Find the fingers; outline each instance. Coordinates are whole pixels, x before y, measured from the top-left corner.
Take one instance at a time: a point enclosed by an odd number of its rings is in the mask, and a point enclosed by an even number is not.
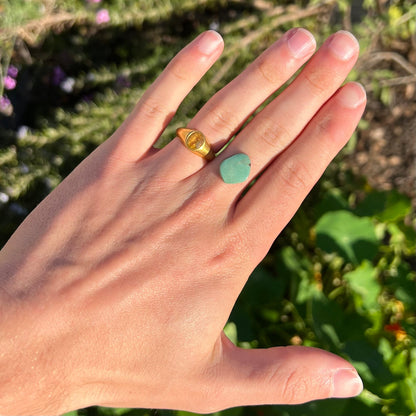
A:
[[[310,190],[322,174],[330,162],[346,143],[352,134],[365,108],[366,97],[364,89],[357,83],[349,83],[340,89],[325,105],[317,114],[295,142],[280,155],[269,167],[237,205],[234,216],[236,222],[241,222],[247,231],[248,236],[255,235],[261,235],[266,244],[258,244],[258,240],[254,239],[251,252],[254,262],[259,261],[266,253],[269,246],[294,214]]]
[[[289,31],[277,42],[268,49],[237,77],[207,102],[207,103],[189,123],[187,127],[202,131],[217,151],[229,140],[255,110],[260,105],[295,73],[299,68],[313,53],[316,45],[313,37],[307,30],[298,28]],[[200,159],[187,150],[178,140],[174,140],[159,153],[165,164],[171,178],[177,175],[178,179],[185,178],[194,173],[204,165],[204,161]]]
[[[249,180],[257,175],[281,152],[296,138],[326,101],[330,98],[343,82],[356,61],[359,49],[358,42],[350,33],[341,31],[335,34],[328,39],[292,84],[249,123],[224,153],[221,159],[215,162],[220,163],[223,159],[238,152],[245,153],[250,156],[252,163],[252,168]],[[239,186],[244,187],[246,183]]]
[[[335,397],[341,398],[356,396],[363,390],[362,382],[355,369],[345,360],[335,355],[325,351],[309,347],[301,347],[297,346],[252,350],[240,349],[228,342],[223,348],[223,360],[217,371],[216,401],[212,406],[217,410],[221,408],[245,405],[280,404],[298,404],[313,400]]]
[[[221,54],[223,47],[222,37],[217,32],[208,31],[203,33],[176,55],[155,82],[149,87],[132,112],[110,140],[114,142],[115,148],[113,156],[128,161],[136,161],[154,144],[173,116],[181,102]]]
[[[302,28],[296,28],[287,32],[281,39],[268,49],[243,72],[211,99],[206,104],[189,124],[195,126],[211,138],[211,142],[217,150],[227,142],[229,137],[233,136],[257,107],[289,79],[314,52],[316,43],[311,33]]]

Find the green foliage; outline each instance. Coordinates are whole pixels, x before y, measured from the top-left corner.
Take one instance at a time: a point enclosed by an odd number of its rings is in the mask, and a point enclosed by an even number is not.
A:
[[[366,259],[372,261],[376,254],[378,243],[374,225],[370,219],[356,216],[349,211],[341,211],[328,212],[321,217],[316,225],[317,241],[317,246],[322,250],[327,252],[336,251],[345,259],[357,265]]]
[[[346,23],[352,25],[360,40],[363,59],[350,78],[363,81],[384,104],[391,100],[391,87],[385,82],[397,77],[397,69],[387,64],[374,69],[370,47],[376,37],[382,46],[396,41],[409,42],[415,31],[415,5],[409,0],[389,2],[383,10],[375,0],[362,2],[284,1],[241,2],[178,0],[104,0],[98,5],[79,0],[34,1],[8,0],[0,7],[1,79],[10,63],[19,68],[16,88],[6,92],[13,108],[10,114],[0,115],[0,240],[3,244],[23,219],[80,161],[117,128],[146,89],[178,50],[201,31],[216,26],[225,38],[226,48],[220,60],[189,95],[158,142],[161,147],[173,136],[175,128],[186,123],[215,91],[232,79],[261,51],[287,29],[301,25],[313,31],[319,42]],[[364,381],[365,389],[360,397],[350,400],[327,400],[296,406],[238,408],[216,413],[221,416],[254,415],[298,416],[305,415],[378,415],[401,416],[415,414],[416,344],[416,278],[415,274],[416,242],[415,221],[409,199],[395,191],[376,191],[347,171],[340,157],[330,168],[250,278],[239,298],[225,330],[232,341],[243,348],[298,344],[323,348],[343,356],[355,365]],[[185,412],[101,408],[94,407],[73,412],[66,416],[140,415],[144,416],[189,415]],[[101,8],[108,9],[110,22],[96,24],[96,13]]]
[[[358,415],[410,415],[415,409],[414,385],[416,376],[414,368],[415,342],[415,311],[416,275],[408,262],[414,255],[416,240],[413,225],[405,225],[411,206],[409,200],[395,192],[371,192],[355,205],[348,202],[339,188],[326,190],[323,195],[316,189],[319,199],[328,203],[328,212],[323,212],[321,206],[314,210],[308,205],[317,195],[312,194],[307,205],[298,212],[287,229],[284,236],[293,245],[277,247],[256,270],[241,295],[230,320],[236,324],[238,341],[263,347],[293,343],[324,348],[347,358],[355,365],[364,381],[365,390],[360,397],[347,401],[337,401],[337,405],[327,401],[287,408],[278,406],[274,414],[307,415],[317,414]],[[299,230],[309,230],[300,237]],[[233,328],[233,342],[237,335]],[[322,236],[331,236],[331,242]],[[394,233],[390,232],[394,223]]]

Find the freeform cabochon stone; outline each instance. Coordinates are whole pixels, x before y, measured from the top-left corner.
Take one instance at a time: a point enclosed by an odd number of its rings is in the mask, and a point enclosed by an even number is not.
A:
[[[238,153],[226,159],[221,163],[220,168],[220,173],[222,178],[225,183],[233,184],[240,183],[244,182],[248,177],[250,173],[251,166],[251,162],[249,156],[243,153]]]

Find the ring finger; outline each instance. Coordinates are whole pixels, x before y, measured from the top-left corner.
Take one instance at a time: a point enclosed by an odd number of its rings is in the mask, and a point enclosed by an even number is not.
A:
[[[289,31],[284,36],[261,55],[244,71],[224,88],[214,95],[189,123],[190,128],[202,131],[217,152],[238,130],[252,113],[272,94],[291,77],[314,52],[316,44],[312,35],[304,29],[297,28]],[[157,157],[163,160],[162,164],[169,172],[169,178],[179,180],[187,177],[194,173],[204,165],[204,160],[196,157],[177,140],[173,141],[159,152]]]

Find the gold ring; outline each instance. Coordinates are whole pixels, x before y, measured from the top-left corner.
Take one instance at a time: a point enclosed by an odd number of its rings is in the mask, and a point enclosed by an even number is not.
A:
[[[186,128],[178,128],[176,131],[177,136],[180,138],[185,147],[195,154],[209,161],[214,159],[215,155],[211,148],[211,146],[206,138],[203,133],[199,131]]]

